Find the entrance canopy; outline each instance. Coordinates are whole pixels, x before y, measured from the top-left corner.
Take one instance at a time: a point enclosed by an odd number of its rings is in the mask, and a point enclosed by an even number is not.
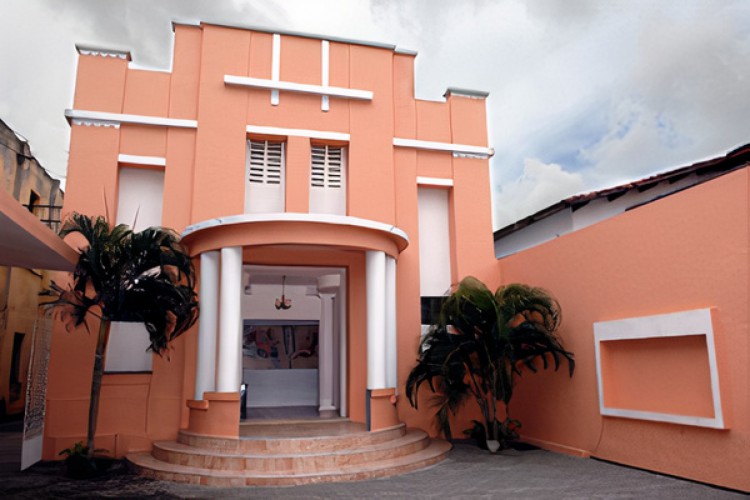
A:
[[[271,213],[267,214],[246,214],[213,219],[190,226],[183,232],[183,243],[187,245],[192,255],[197,255],[207,251],[236,246],[285,245],[318,245],[365,250],[376,250],[384,252],[391,257],[395,257],[408,246],[409,240],[405,232],[397,227],[380,222],[348,216],[321,214],[287,213]]]

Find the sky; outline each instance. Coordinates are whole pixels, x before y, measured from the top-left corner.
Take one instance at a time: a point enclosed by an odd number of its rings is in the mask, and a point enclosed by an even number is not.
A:
[[[440,100],[448,86],[488,91],[489,145],[495,149],[491,167],[494,226],[496,230],[573,194],[611,186],[723,154],[750,141],[750,1],[742,0],[399,0],[1,0],[0,5],[0,118],[30,142],[33,153],[54,177],[65,179],[70,129],[62,113],[72,105],[77,59],[75,44],[130,50],[135,64],[168,69],[171,57],[172,21],[195,21],[263,27],[382,42],[417,51],[416,94],[419,99]]]

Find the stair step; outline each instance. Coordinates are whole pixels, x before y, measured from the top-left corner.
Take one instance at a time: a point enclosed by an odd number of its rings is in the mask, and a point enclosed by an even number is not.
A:
[[[427,435],[424,431],[417,429],[409,429],[405,434],[389,440],[380,442],[376,441],[344,448],[332,449],[327,445],[320,448],[314,445],[326,443],[318,439],[312,440],[312,443],[299,443],[301,451],[290,451],[285,447],[257,452],[247,452],[243,450],[222,451],[192,446],[177,442],[156,442],[151,454],[157,459],[169,463],[209,469],[232,470],[247,470],[264,471],[270,474],[280,474],[294,472],[331,470],[347,465],[353,465],[397,457],[414,453],[426,447],[429,443]],[[298,441],[310,441],[306,439]]]
[[[212,437],[194,434],[183,430],[179,432],[177,442],[186,445],[225,452],[246,453],[300,453],[308,451],[334,451],[345,448],[352,448],[385,442],[405,436],[406,429],[403,424],[379,431],[368,432],[362,424],[344,422],[337,425],[324,424],[286,425],[263,424],[255,426],[243,425],[242,433],[252,432],[247,428],[252,427],[253,435],[244,435],[238,439]]]
[[[142,475],[157,479],[196,484],[226,487],[248,486],[295,485],[328,482],[361,480],[379,478],[408,472],[432,465],[444,459],[451,447],[448,442],[426,438],[427,446],[415,452],[393,458],[385,458],[357,464],[342,464],[338,469],[312,472],[289,472],[281,474],[271,471],[210,469],[188,465],[181,465],[160,461],[147,452],[129,454],[127,458],[139,471]]]

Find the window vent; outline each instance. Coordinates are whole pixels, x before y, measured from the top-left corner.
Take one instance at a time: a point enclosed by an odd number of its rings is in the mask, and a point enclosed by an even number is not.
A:
[[[312,160],[311,165],[311,187],[339,189],[343,187],[343,162],[344,148],[335,146],[319,146],[313,145],[311,151]]]
[[[260,141],[250,140],[249,143],[249,152],[250,160],[248,178],[249,182],[260,184],[281,184],[282,178],[282,171],[284,160],[284,153],[283,142],[267,141]]]

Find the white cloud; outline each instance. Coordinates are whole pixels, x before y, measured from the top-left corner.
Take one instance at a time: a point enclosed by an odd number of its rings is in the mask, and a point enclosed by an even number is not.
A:
[[[524,168],[522,176],[512,182],[504,184],[496,192],[494,198],[494,224],[496,228],[501,228],[537,211],[581,191],[584,187],[583,179],[579,174],[566,171],[558,164],[547,164],[535,158],[526,158],[524,162]]]
[[[61,114],[72,102],[76,55],[75,42],[131,49],[137,64],[169,66],[172,19],[268,27],[383,42],[417,50],[416,89],[419,98],[439,99],[448,85],[488,91],[489,143],[497,152],[491,162],[496,193],[518,185],[531,192],[532,176],[545,186],[550,184],[540,175],[534,177],[526,172],[527,158],[561,166],[561,172],[582,178],[582,189],[598,188],[723,153],[750,140],[750,99],[746,99],[750,76],[750,2],[744,0],[660,2],[649,0],[581,0],[572,3],[566,0],[475,0],[458,2],[431,0],[390,1],[386,0],[218,0],[210,2],[195,0],[131,0],[124,2],[93,0],[3,0],[0,4],[0,44],[8,49],[0,51],[0,116],[29,139],[34,151],[47,168],[61,175],[66,168],[68,128]],[[513,209],[518,218],[529,214]]]

